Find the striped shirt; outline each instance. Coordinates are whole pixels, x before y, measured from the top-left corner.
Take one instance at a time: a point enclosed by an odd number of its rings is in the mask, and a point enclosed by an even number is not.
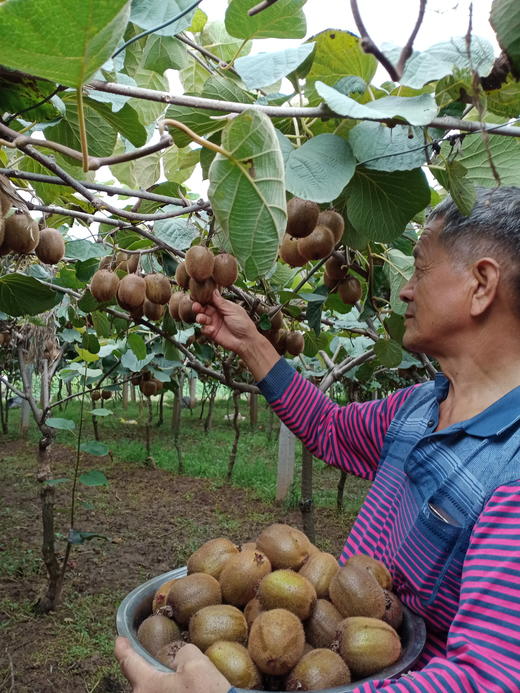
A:
[[[415,670],[396,679],[372,682],[358,686],[359,693],[373,691],[431,693],[494,692],[520,693],[520,387],[513,390],[477,416],[437,432],[440,402],[446,397],[450,383],[441,373],[431,382],[402,389],[384,399],[339,407],[291,368],[282,358],[258,385],[276,413],[316,457],[343,470],[374,481],[342,551],[340,565],[353,553],[366,553],[384,562],[393,574],[394,590],[406,605],[425,619],[428,635],[426,645]]]

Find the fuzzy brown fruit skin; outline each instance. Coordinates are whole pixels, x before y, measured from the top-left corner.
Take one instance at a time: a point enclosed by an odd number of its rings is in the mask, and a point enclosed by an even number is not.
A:
[[[194,573],[178,579],[173,582],[168,593],[167,602],[173,609],[173,619],[180,625],[187,625],[194,614],[201,609],[208,606],[222,604],[222,592],[218,581],[212,576],[202,573]]]
[[[100,391],[98,390],[96,390],[91,393],[91,398],[93,401],[97,401],[101,399],[102,397],[102,395]]]
[[[165,306],[161,304],[155,303],[145,298],[143,305],[143,313],[149,320],[154,321],[158,321],[163,317]]]
[[[333,233],[328,227],[320,225],[315,227],[311,234],[303,238],[298,241],[298,250],[300,254],[308,260],[317,260],[325,258],[331,253],[334,248],[335,242]]]
[[[376,579],[383,589],[387,590],[391,590],[392,586],[392,577],[388,569],[384,563],[366,554],[358,553],[360,554],[354,554],[346,561],[345,565],[364,568],[370,572]]]
[[[305,534],[299,530],[286,524],[280,523],[273,523],[264,529],[258,537],[256,542],[258,550],[262,551],[269,558],[273,569],[286,568],[299,569],[307,559],[311,552],[311,543]]]
[[[293,613],[302,621],[309,617],[313,609],[317,599],[315,587],[305,577],[291,569],[280,569],[267,574],[260,582],[258,587],[257,596],[264,610],[279,608],[287,609]]]
[[[13,252],[24,254],[28,254],[34,250],[38,244],[40,235],[38,224],[27,214],[19,214],[15,213],[5,220],[4,238],[3,245],[8,248]]]
[[[185,267],[186,271],[190,277],[200,282],[210,278],[212,274],[214,266],[214,256],[208,248],[199,245],[189,248],[185,256]]]
[[[153,396],[157,394],[157,386],[155,381],[151,380],[145,381],[140,383],[139,386],[140,390],[145,397],[149,397]]]
[[[300,569],[299,574],[303,576],[313,584],[318,598],[328,598],[329,594],[329,588],[330,580],[335,576],[339,569],[338,563],[336,559],[332,554],[325,552],[319,552],[309,557],[309,558]]]
[[[304,654],[300,660],[289,674],[287,678],[286,691],[306,691],[337,687],[350,683],[351,679],[350,670],[340,655],[328,649],[320,648]]]
[[[0,216],[5,216],[11,208],[11,198],[4,191],[0,189]]]
[[[339,281],[345,279],[347,275],[348,268],[344,266],[345,260],[340,261],[337,257],[333,256],[329,257],[325,264],[325,271],[329,276],[332,279]]]
[[[181,631],[175,622],[169,618],[160,614],[153,614],[142,621],[137,631],[137,636],[139,641],[148,652],[154,656],[165,645],[173,641],[181,638]]]
[[[252,624],[258,615],[264,611],[261,604],[259,598],[255,597],[248,602],[244,608],[243,612],[247,622],[249,630]]]
[[[336,635],[337,625],[343,620],[343,616],[330,601],[322,598],[318,599],[310,616],[305,625],[305,632],[307,641],[314,647],[319,648],[329,648]]]
[[[337,212],[333,210],[324,210],[318,215],[317,225],[321,224],[327,226],[332,232],[334,236],[336,244],[340,242],[343,236],[345,225],[343,217]]]
[[[290,332],[287,334],[285,347],[287,352],[293,356],[297,356],[302,353],[304,348],[305,342],[304,337],[301,333],[297,332]]]
[[[146,288],[145,290],[147,299],[154,303],[163,305],[169,302],[171,294],[171,288],[169,280],[164,274],[157,273],[147,275],[144,277]]]
[[[248,653],[247,648],[239,643],[220,640],[215,642],[206,650],[205,654],[213,663],[220,672],[224,675],[231,685],[237,687],[249,690],[261,688],[261,674]]]
[[[110,390],[103,389],[101,392],[101,396],[103,400],[107,400],[111,398],[112,396],[112,391]]]
[[[237,607],[244,607],[255,595],[258,584],[262,578],[271,571],[271,563],[265,554],[258,550],[243,550],[238,554],[231,557],[224,566],[219,577],[223,600]]]
[[[224,537],[220,537],[208,541],[201,545],[195,552],[191,554],[187,561],[187,568],[188,574],[199,572],[207,573],[218,579],[226,562],[233,556],[239,553],[238,547],[228,539]]]
[[[345,617],[352,616],[372,617],[380,620],[385,612],[386,604],[383,589],[374,577],[366,569],[353,566],[345,566],[340,568],[329,584],[329,590],[330,600]]]
[[[388,624],[378,618],[358,617],[351,617],[343,620],[338,626],[337,640],[333,645],[333,649],[337,650],[349,668],[355,678],[367,677],[396,662],[401,654],[401,643],[397,632]]]
[[[180,320],[179,309],[179,305],[182,298],[185,294],[181,291],[177,291],[172,293],[171,297],[168,304],[168,308],[170,315],[174,320],[178,321]]]
[[[212,275],[214,280],[219,286],[228,287],[235,283],[238,277],[238,263],[235,257],[229,253],[222,253],[214,257],[214,263]]]
[[[282,240],[279,251],[280,258],[287,264],[292,267],[302,267],[307,263],[307,259],[301,254],[298,248],[298,239],[285,234]]]
[[[211,277],[201,282],[191,277],[189,281],[189,291],[191,299],[205,305],[210,302],[214,291],[217,287],[214,279]]]
[[[348,277],[344,280],[339,282],[336,289],[337,292],[342,301],[347,305],[353,305],[358,301],[359,301],[362,295],[362,289],[361,284],[357,278],[353,277]]]
[[[386,608],[382,620],[392,626],[395,630],[399,629],[403,621],[404,613],[402,604],[398,596],[389,590],[384,589]]]
[[[183,289],[188,289],[190,276],[186,270],[186,266],[185,262],[180,262],[177,266],[175,274],[175,279],[178,285]]]
[[[204,652],[208,647],[219,640],[223,640],[245,644],[247,640],[248,631],[246,619],[241,611],[232,605],[220,604],[200,608],[189,620],[189,640]]]
[[[53,228],[45,228],[40,231],[40,238],[38,244],[35,249],[36,256],[45,264],[56,264],[64,257],[65,251],[65,244],[62,236],[58,230]]]
[[[320,210],[318,204],[312,201],[302,199],[297,197],[292,197],[287,204],[287,220],[286,233],[295,238],[302,238],[308,236],[316,226]]]
[[[190,297],[186,294],[184,294],[179,302],[178,310],[180,319],[184,322],[188,324],[193,324],[196,320],[196,314],[193,310],[193,302]]]
[[[120,281],[115,273],[107,269],[99,269],[93,276],[90,283],[90,290],[95,299],[100,302],[105,302],[115,299]]]
[[[117,292],[117,299],[119,304],[125,309],[136,308],[144,304],[146,284],[144,279],[134,274],[128,274],[120,280]]]
[[[248,647],[249,654],[261,672],[269,675],[278,676],[288,674],[302,656],[305,645],[305,637],[302,623],[296,615],[284,609],[273,609],[261,613],[253,622],[249,636]]]

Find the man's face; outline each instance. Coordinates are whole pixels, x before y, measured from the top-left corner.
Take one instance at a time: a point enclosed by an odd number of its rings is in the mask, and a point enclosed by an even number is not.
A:
[[[415,261],[415,270],[413,276],[400,292],[401,299],[406,302],[404,346],[412,351],[425,353],[435,357],[443,356],[451,352],[468,320],[469,312],[471,271],[460,263],[456,263],[438,239],[444,221],[439,217],[427,225],[414,251]]]

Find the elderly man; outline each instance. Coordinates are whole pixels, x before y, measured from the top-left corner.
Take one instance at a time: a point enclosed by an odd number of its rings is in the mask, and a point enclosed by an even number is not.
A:
[[[215,293],[212,305],[198,307],[203,332],[224,347],[236,351],[247,364],[274,410],[315,455],[342,469],[374,481],[340,557],[341,564],[353,553],[365,552],[386,563],[393,575],[395,591],[407,606],[425,618],[429,638],[415,670],[396,679],[360,685],[359,692],[465,693],[469,691],[520,692],[520,188],[503,188],[479,191],[471,216],[463,217],[449,198],[434,209],[415,249],[415,273],[400,293],[406,304],[404,346],[412,351],[425,353],[437,359],[443,371],[431,382],[401,390],[382,400],[338,407],[292,369],[258,331],[243,310]],[[164,675],[160,688],[156,674],[146,674],[142,663],[120,640],[116,652],[139,693],[192,691],[227,693],[226,683],[219,674],[208,684],[208,664],[199,653],[180,651],[179,674]],[[200,673],[187,679],[187,665],[193,665]]]

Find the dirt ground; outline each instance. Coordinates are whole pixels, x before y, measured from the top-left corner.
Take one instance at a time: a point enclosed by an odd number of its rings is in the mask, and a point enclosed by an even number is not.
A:
[[[252,492],[215,481],[173,476],[170,472],[103,459],[102,468],[110,483],[105,487],[80,488],[75,529],[100,533],[107,539],[95,539],[73,548],[65,581],[64,605],[56,612],[46,616],[35,616],[31,609],[46,585],[46,575],[40,558],[41,524],[37,482],[34,477],[34,443],[0,440],[0,567],[0,683],[0,690],[19,693],[127,692],[129,688],[120,675],[111,652],[115,631],[115,614],[119,603],[126,593],[149,578],[185,564],[187,557],[207,539],[225,535],[238,543],[253,539],[270,522],[281,521],[302,528],[299,510],[286,511],[280,506],[259,501]],[[316,545],[338,555],[352,519],[346,514],[321,509],[315,512]],[[61,484],[56,487],[56,532],[58,537],[67,535],[70,515],[70,484]],[[55,476],[70,476],[72,450],[55,445],[52,453]],[[99,458],[84,456],[81,469],[100,468]]]

